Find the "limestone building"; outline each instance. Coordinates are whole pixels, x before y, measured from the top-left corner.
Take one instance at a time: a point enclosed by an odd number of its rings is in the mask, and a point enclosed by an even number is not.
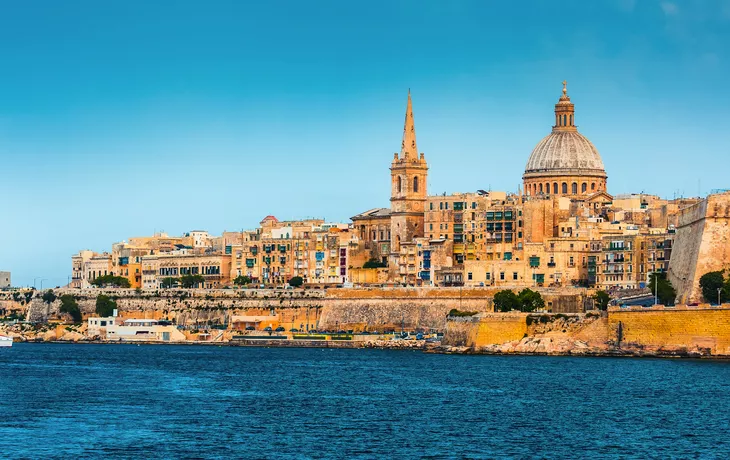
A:
[[[11,273],[8,271],[0,271],[0,289],[7,288],[11,287]]]

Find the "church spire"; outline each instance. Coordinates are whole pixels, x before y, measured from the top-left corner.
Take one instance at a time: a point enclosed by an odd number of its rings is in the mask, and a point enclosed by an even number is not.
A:
[[[559,100],[559,101],[555,106],[555,119],[556,123],[553,127],[553,131],[577,131],[574,118],[574,105],[571,101],[567,93],[567,81],[563,80],[563,84],[562,95]]]
[[[404,129],[402,141],[402,145],[400,159],[409,159],[416,160],[418,157],[418,151],[416,143],[416,137],[413,113],[412,110],[412,104],[410,88],[408,92],[407,107],[405,117]]]

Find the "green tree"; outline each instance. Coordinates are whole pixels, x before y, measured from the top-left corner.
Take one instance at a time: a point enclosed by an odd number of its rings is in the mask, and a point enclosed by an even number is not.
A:
[[[610,295],[605,291],[601,290],[597,291],[593,298],[598,309],[603,311],[607,310],[608,305],[610,301]]]
[[[299,287],[303,285],[303,278],[299,276],[296,276],[291,278],[288,282],[290,286],[295,288]]]
[[[363,266],[363,268],[367,269],[376,268],[383,268],[388,266],[384,263],[375,259],[369,259]]]
[[[57,297],[53,291],[50,289],[43,293],[42,298],[43,301],[48,304],[52,304],[57,298]]]
[[[180,278],[180,283],[182,288],[196,288],[205,283],[205,279],[202,275],[196,274],[198,275],[185,275]]]
[[[99,287],[103,287],[130,288],[130,283],[128,279],[124,277],[118,276],[111,274],[101,276],[94,279],[90,284]]]
[[[502,312],[508,312],[514,310],[519,310],[521,306],[520,300],[514,292],[510,290],[503,290],[496,293],[493,300],[495,308],[495,310]]]
[[[722,271],[713,271],[705,274],[700,278],[699,282],[705,302],[714,303],[718,301],[718,289],[720,289],[721,302],[727,301],[729,292],[726,288],[726,283]]]
[[[518,298],[521,304],[519,309],[524,312],[531,312],[545,307],[545,303],[540,293],[532,290],[528,288],[525,288],[519,293]]]
[[[161,282],[160,286],[165,289],[170,288],[176,287],[179,281],[178,278],[170,277],[166,277],[161,280]]]
[[[82,320],[82,315],[80,311],[79,307],[73,295],[65,294],[60,297],[61,303],[60,312],[65,313],[70,315],[75,323],[80,323]]]
[[[233,283],[239,286],[247,285],[251,283],[252,281],[250,277],[246,276],[240,276],[240,275],[234,279]]]
[[[656,291],[659,303],[663,305],[673,305],[676,297],[676,292],[671,283],[666,277],[666,274],[654,272],[650,274],[650,281],[649,286],[653,295]]]
[[[113,315],[113,311],[117,308],[116,302],[108,296],[100,294],[101,295],[97,295],[95,313],[101,317],[108,317]]]

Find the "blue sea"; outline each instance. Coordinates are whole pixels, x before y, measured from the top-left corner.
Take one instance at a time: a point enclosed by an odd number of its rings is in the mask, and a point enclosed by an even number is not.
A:
[[[0,458],[479,458],[730,458],[730,362],[706,360],[440,355],[414,351],[215,347],[193,346],[20,344],[0,351]]]

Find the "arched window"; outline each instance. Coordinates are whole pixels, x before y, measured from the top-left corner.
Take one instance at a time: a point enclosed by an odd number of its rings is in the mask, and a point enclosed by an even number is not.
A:
[[[563,182],[561,187],[562,191],[562,194],[567,194],[568,192],[568,188],[567,183]]]
[[[413,181],[413,192],[418,192],[419,183],[418,176],[414,176]]]
[[[577,183],[572,183],[571,189],[571,193],[574,195],[576,195],[578,192],[578,187]]]
[[[567,116],[565,115],[563,115],[563,126],[566,126],[567,124]]]
[[[573,116],[571,113],[570,118],[570,126],[573,126]]]
[[[558,194],[558,183],[556,182],[554,183],[553,184],[553,194]]]
[[[397,178],[397,192],[400,193],[402,192],[402,179],[399,175]]]
[[[543,192],[543,185],[541,184],[539,184],[539,193],[542,194]]]
[[[585,193],[587,190],[587,185],[586,183],[582,183],[581,190],[582,193]]]
[[[545,186],[545,193],[548,194],[550,193],[550,188],[551,190],[550,183],[546,183]]]
[[[594,191],[595,189],[595,183],[591,183],[591,190]]]

